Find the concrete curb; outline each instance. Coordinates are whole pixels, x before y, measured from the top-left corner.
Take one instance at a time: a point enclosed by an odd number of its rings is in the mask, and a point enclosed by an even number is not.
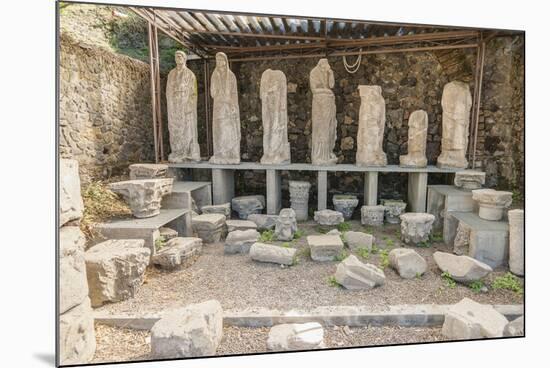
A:
[[[325,326],[344,326],[357,327],[370,325],[375,326],[383,326],[390,325],[406,327],[426,327],[441,326],[444,321],[445,313],[451,305],[398,305],[385,308],[378,308],[359,306],[342,306],[318,307],[311,310],[297,310],[283,311],[264,308],[247,309],[239,311],[230,310],[224,311],[223,323],[228,326],[249,327],[269,327],[284,323],[295,323],[318,322]],[[162,313],[145,314],[140,316],[132,315],[110,315],[103,313],[94,313],[95,322],[111,326],[142,330],[150,330],[155,323],[161,318]],[[512,320],[524,314],[524,305],[493,305],[493,307],[508,319]]]

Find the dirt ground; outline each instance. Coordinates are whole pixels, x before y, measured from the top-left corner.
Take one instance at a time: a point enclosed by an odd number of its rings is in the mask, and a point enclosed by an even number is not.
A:
[[[378,327],[350,327],[338,326],[325,328],[325,342],[326,348],[334,348],[355,346],[360,347],[397,344],[441,341],[445,340],[437,327],[428,328]],[[98,363],[122,361],[143,360],[150,360],[150,332],[119,328],[96,324],[96,336],[97,346],[94,359],[91,363]],[[217,350],[215,355],[248,354],[267,352],[266,344],[270,328],[258,328],[224,327],[223,338]]]
[[[338,262],[313,262],[307,252],[306,235],[326,231],[313,223],[299,224],[305,235],[289,244],[298,249],[299,259],[298,264],[290,267],[252,261],[248,254],[223,255],[223,243],[206,244],[196,263],[186,269],[168,272],[152,268],[148,269],[145,283],[133,298],[117,303],[103,305],[96,310],[109,313],[134,313],[155,312],[216,298],[224,309],[242,309],[250,307],[261,307],[283,309],[306,309],[320,306],[341,305],[361,305],[381,307],[400,304],[452,304],[468,297],[481,303],[496,304],[517,304],[523,302],[523,295],[507,290],[497,290],[489,288],[488,292],[476,292],[465,285],[457,284],[453,289],[441,278],[441,272],[433,260],[432,254],[437,250],[452,252],[451,248],[440,242],[435,242],[428,248],[413,247],[428,263],[428,271],[420,277],[410,280],[403,279],[390,267],[385,267],[386,282],[383,286],[370,290],[353,291],[329,285],[329,277],[334,275]],[[376,239],[376,248],[390,250],[403,245],[399,239],[399,225],[386,225],[382,227],[364,227],[357,221],[352,221],[352,230],[372,232]],[[494,278],[505,274],[507,269],[497,269],[483,281],[489,286]],[[358,257],[361,261],[381,265],[380,251],[366,259]],[[279,245],[283,242],[272,242]]]

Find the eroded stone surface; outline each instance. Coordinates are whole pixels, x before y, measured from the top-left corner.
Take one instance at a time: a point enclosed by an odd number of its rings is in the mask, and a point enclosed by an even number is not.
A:
[[[341,212],[325,209],[326,210],[314,211],[314,219],[317,223],[321,225],[332,226],[337,225],[344,222],[344,218]]]
[[[59,360],[62,365],[79,364],[84,364],[89,362],[93,358],[96,348],[96,342],[93,312],[91,307],[89,298],[87,296],[82,303],[60,315],[59,320]]]
[[[176,67],[170,71],[167,78],[166,91],[168,126],[170,146],[171,151],[168,157],[170,162],[200,161],[200,148],[198,143],[197,122],[197,83],[195,75],[186,65],[187,55],[182,51],[176,51],[175,56]]]
[[[499,191],[492,189],[477,189],[472,191],[473,199],[479,204],[479,216],[480,218],[492,221],[499,221],[502,217],[505,209],[511,205],[512,201],[512,192],[503,191]]]
[[[254,229],[250,229],[246,230],[237,230],[229,232],[225,240],[224,248],[224,252],[228,254],[241,253],[248,253],[252,245],[258,241],[260,237],[260,233]]]
[[[409,167],[427,167],[426,149],[428,124],[428,116],[425,110],[417,110],[410,114],[408,122],[408,151],[407,155],[401,155],[399,159],[400,161],[400,166]]]
[[[287,248],[275,245],[267,244],[256,242],[251,247],[249,252],[252,259],[256,261],[263,262],[280,264],[287,265],[293,265],[295,256],[297,250],[293,248]]]
[[[192,357],[207,356],[214,355],[223,335],[223,311],[220,303],[215,300],[210,300],[202,303],[194,304],[165,313],[161,319],[151,328],[151,354],[152,358],[161,359],[168,359]]]
[[[444,87],[441,102],[443,111],[442,124],[442,132],[441,153],[437,160],[437,166],[443,168],[465,168],[469,165],[466,159],[466,152],[468,144],[470,111],[472,104],[472,99],[468,84],[457,81],[448,82]]]
[[[468,226],[461,222],[459,222],[456,233],[455,239],[453,245],[453,253],[457,255],[464,255],[469,253],[469,246],[470,230]]]
[[[69,221],[78,220],[82,217],[84,206],[81,194],[81,189],[79,173],[79,166],[77,160],[67,159],[60,159],[59,164],[59,222],[61,227]]]
[[[323,347],[324,331],[322,326],[317,322],[309,322],[311,323],[295,324],[282,324],[273,326],[269,332],[267,343],[267,349],[276,351],[297,350],[306,350],[319,348]]]
[[[172,192],[173,178],[164,178],[162,179],[144,179],[123,181],[109,184],[108,188],[114,192],[120,194],[128,204],[134,216],[138,218],[144,218],[157,216],[160,212],[162,197]]]
[[[288,119],[287,112],[287,83],[285,74],[279,70],[266,69],[262,74],[260,85],[260,96],[262,103],[263,144],[263,155],[261,159],[261,164],[275,164],[290,163],[290,145],[288,141],[287,124]]]
[[[478,189],[482,187],[485,183],[486,173],[481,171],[473,170],[463,170],[465,171],[456,172],[454,179],[454,185],[459,188],[466,189]]]
[[[302,181],[297,181],[289,180],[289,189],[291,208],[296,212],[296,221],[307,221],[308,217],[308,211],[309,191],[312,185],[308,182]]]
[[[375,239],[373,235],[361,232],[352,231],[348,231],[344,233],[344,240],[350,249],[353,251],[363,248],[370,250],[372,249],[372,245]]]
[[[471,339],[497,337],[503,336],[504,329],[508,322],[504,316],[495,310],[492,306],[480,304],[468,298],[464,298],[458,303],[452,306],[445,315],[445,319],[442,329],[442,334],[446,337],[452,339]]]
[[[371,264],[365,264],[359,261],[356,256],[350,255],[338,265],[335,275],[336,281],[345,288],[350,290],[369,289],[385,284],[385,277],[384,272],[377,267]]]
[[[503,336],[523,336],[525,335],[524,330],[524,316],[521,316],[506,324],[506,325],[503,332]]]
[[[377,226],[382,226],[384,219],[385,207],[381,205],[376,205],[372,206],[361,206],[361,221],[362,225]]]
[[[401,240],[407,244],[413,244],[415,245],[419,243],[428,241],[429,237],[435,217],[434,215],[426,213],[415,213],[411,212],[400,215],[401,223]]]
[[[88,283],[86,273],[86,266],[84,257],[85,241],[85,237],[78,226],[65,226],[60,229],[59,238],[60,255],[59,266],[59,313],[63,313],[84,302],[88,297]]]
[[[145,270],[149,263],[151,250],[148,248],[144,247],[144,240],[140,239],[125,239],[123,240],[108,240],[92,247],[85,252],[86,270],[89,288],[89,294],[91,301],[93,307],[100,306],[106,302],[115,302],[124,300],[133,297],[138,289],[142,284]]]
[[[509,267],[511,272],[517,275],[524,276],[524,246],[525,248],[524,239],[524,211],[520,209],[516,209],[508,211],[509,226],[510,236],[509,240],[510,244],[509,251]]]
[[[282,241],[289,241],[293,240],[295,232],[297,231],[297,227],[296,216],[294,210],[290,208],[286,208],[281,210],[278,217],[276,221],[275,232],[274,234],[277,240]]]
[[[404,248],[397,248],[392,250],[391,250],[389,254],[390,266],[396,270],[402,278],[411,279],[421,275],[427,270],[427,263],[425,259],[412,249]]]
[[[221,52],[216,53],[216,66],[211,77],[210,93],[213,100],[212,133],[213,145],[213,155],[209,161],[216,164],[235,164],[240,162],[240,145],[241,137],[237,82],[235,75],[229,68],[227,56]]]
[[[148,179],[165,178],[168,172],[168,166],[164,164],[142,163],[134,164],[129,166],[129,172],[130,180]]]
[[[219,242],[222,237],[226,231],[226,217],[221,214],[212,213],[210,214],[205,214],[192,217],[192,222],[193,230],[197,235],[198,237],[202,239],[204,243],[212,243]]]
[[[252,215],[248,215],[248,220],[252,221],[256,223],[258,231],[271,230],[275,228],[275,227],[278,215],[256,214],[250,214]]]
[[[201,210],[202,214],[222,214],[227,217],[225,218],[230,220],[231,216],[231,203],[227,202],[227,203],[215,205],[208,205],[201,207]]]
[[[197,255],[199,255],[202,249],[202,239],[193,237],[176,237],[166,242],[165,246],[160,249],[156,253],[151,259],[152,263],[164,269],[171,270],[190,266],[193,262]]]
[[[228,232],[232,232],[236,230],[240,230],[257,229],[257,226],[255,222],[248,220],[226,220],[227,230]]]
[[[308,235],[307,238],[307,242],[310,249],[311,258],[316,261],[333,261],[335,257],[341,254],[344,247],[344,245],[339,235]]]
[[[385,123],[386,119],[385,114],[385,102],[382,96],[382,90],[380,86],[372,85],[359,85],[358,89],[361,99],[361,103],[359,113],[359,126],[357,136],[357,142],[356,164],[360,166],[385,166],[387,162],[386,154],[383,150],[383,142]]]
[[[488,265],[475,259],[465,255],[459,256],[448,253],[438,251],[433,254],[434,261],[442,272],[448,272],[453,279],[459,282],[467,283],[481,279],[494,270]]]
[[[400,220],[399,216],[405,211],[407,204],[400,200],[394,200],[384,199],[380,201],[384,207],[384,217],[386,222],[392,224],[399,224]]]
[[[354,211],[358,204],[358,200],[356,196],[348,195],[334,195],[332,199],[335,210],[342,213],[345,220],[349,220],[352,216]]]
[[[163,227],[159,228],[159,233],[162,238],[166,241],[176,238],[178,236],[178,232],[177,231],[167,227]]]
[[[310,86],[312,94],[312,145],[311,160],[314,165],[331,165],[337,163],[337,156],[333,153],[337,136],[337,131],[336,108],[335,97],[332,89],[335,83],[334,76],[327,59],[324,58],[319,60],[318,64],[312,70],[310,74]]]
[[[265,197],[262,195],[247,195],[233,198],[231,202],[232,209],[237,212],[240,219],[247,219],[249,215],[254,214],[260,214],[265,207]]]

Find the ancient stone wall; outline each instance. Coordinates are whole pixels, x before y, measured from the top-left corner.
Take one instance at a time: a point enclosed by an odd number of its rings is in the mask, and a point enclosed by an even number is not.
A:
[[[74,158],[79,162],[82,180],[86,182],[92,179],[102,179],[126,169],[129,164],[154,160],[149,72],[148,64],[89,44],[77,41],[67,34],[62,33],[60,48],[59,93],[59,148],[61,158]]]

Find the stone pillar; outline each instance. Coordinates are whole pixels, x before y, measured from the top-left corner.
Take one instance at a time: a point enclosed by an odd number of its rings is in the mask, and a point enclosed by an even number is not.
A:
[[[524,210],[518,209],[508,211],[509,227],[510,234],[509,241],[509,267],[511,272],[522,277],[524,274]]]
[[[373,206],[377,205],[377,198],[378,176],[378,172],[374,171],[369,171],[364,173],[364,205]]]
[[[308,218],[308,208],[309,192],[311,185],[309,182],[301,181],[289,181],[289,187],[291,207],[295,212],[297,221],[306,221]]]
[[[327,208],[327,196],[328,186],[327,175],[327,171],[318,171],[318,210],[323,210]]]
[[[268,169],[266,172],[266,190],[267,196],[266,200],[267,210],[267,214],[273,215],[278,214],[281,209],[281,180],[280,171],[276,170]]]
[[[212,169],[212,180],[213,200],[213,204],[221,204],[231,202],[232,198],[234,198],[234,170],[228,169]]]
[[[410,207],[410,212],[419,212],[421,213],[426,212],[427,186],[428,176],[426,172],[410,172],[408,179],[408,203]]]

